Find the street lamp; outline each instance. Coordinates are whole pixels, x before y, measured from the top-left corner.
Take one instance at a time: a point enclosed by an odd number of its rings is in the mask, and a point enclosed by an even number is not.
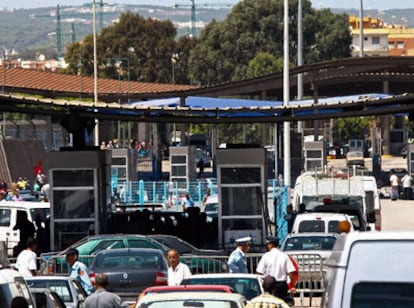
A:
[[[80,58],[77,65],[78,71],[78,75],[80,75],[80,84],[79,99],[83,98],[82,97],[83,87],[83,63],[81,59]]]

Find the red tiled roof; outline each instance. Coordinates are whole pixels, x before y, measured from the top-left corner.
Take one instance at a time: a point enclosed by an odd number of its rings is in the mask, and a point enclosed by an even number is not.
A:
[[[76,75],[71,75],[37,70],[18,68],[7,68],[0,66],[0,85],[10,88],[19,89],[17,88],[44,91],[69,93],[75,93],[77,94],[81,92],[86,94],[93,95],[94,91],[94,81],[93,77],[83,77]],[[137,94],[171,92],[183,91],[191,89],[196,89],[197,87],[189,85],[179,85],[155,83],[130,81],[122,81],[111,79],[104,79],[100,78],[98,81],[98,93],[103,94],[129,94],[133,93]]]

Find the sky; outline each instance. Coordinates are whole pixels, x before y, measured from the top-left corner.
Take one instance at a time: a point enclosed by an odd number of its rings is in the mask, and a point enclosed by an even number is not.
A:
[[[0,8],[16,9],[25,8],[50,7],[54,7],[58,4],[62,6],[69,5],[81,5],[85,3],[90,3],[94,0],[72,0],[68,1],[62,0],[0,0]],[[414,8],[414,0],[399,0],[395,1],[389,0],[363,0],[364,9],[380,9],[384,10],[393,9],[401,9]],[[360,4],[360,0],[312,0],[313,7],[318,8],[330,8],[359,9]],[[149,4],[171,6],[175,3],[190,3],[190,0],[150,0],[152,1],[144,0],[105,0],[104,2],[111,4]],[[238,2],[237,0],[195,0],[195,3],[221,3],[230,4]],[[95,0],[98,4],[100,0]]]

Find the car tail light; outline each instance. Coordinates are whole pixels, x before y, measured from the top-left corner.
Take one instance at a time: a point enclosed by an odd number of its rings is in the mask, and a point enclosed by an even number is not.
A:
[[[154,285],[154,286],[167,285],[168,285],[168,278],[166,274],[162,272],[156,272],[155,276]]]
[[[89,278],[91,282],[94,287],[96,286],[96,280],[95,282],[96,273],[91,271],[89,274]]]

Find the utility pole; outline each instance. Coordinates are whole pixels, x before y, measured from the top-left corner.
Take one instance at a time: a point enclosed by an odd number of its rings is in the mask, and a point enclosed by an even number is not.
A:
[[[196,37],[196,6],[199,7],[216,7],[231,6],[234,4],[218,3],[206,3],[197,5],[195,4],[195,0],[189,0],[191,1],[191,5],[177,3],[173,5],[173,8],[182,7],[190,7],[191,9],[191,33],[190,33],[192,37]]]

